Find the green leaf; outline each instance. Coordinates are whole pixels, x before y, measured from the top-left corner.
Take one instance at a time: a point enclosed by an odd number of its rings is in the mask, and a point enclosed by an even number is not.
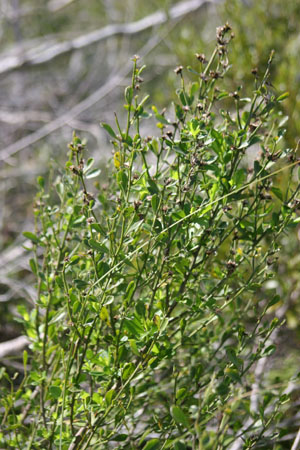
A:
[[[61,200],[63,198],[64,194],[64,187],[63,183],[59,182],[61,183],[57,183],[56,186],[56,190]]]
[[[192,97],[199,91],[199,87],[200,87],[198,82],[193,82],[191,86],[190,93],[191,97]]]
[[[280,102],[287,98],[288,96],[289,98],[289,92],[286,92],[282,94],[278,97],[277,96],[277,101]]]
[[[136,367],[135,364],[131,363],[126,363],[122,371],[122,380],[125,381],[132,375],[135,370]]]
[[[261,138],[258,136],[253,136],[249,139],[248,143],[248,147],[252,147],[250,146],[257,144],[255,143],[261,142]]]
[[[86,281],[78,279],[75,279],[74,282],[77,288],[77,289],[81,290],[85,289],[88,285],[88,283]]]
[[[105,123],[101,123],[101,125],[110,135],[112,137],[115,139],[118,139],[116,134],[112,128],[111,127],[111,126]]]
[[[154,211],[155,212],[156,212],[159,204],[159,202],[157,194],[154,194],[151,199],[151,205]]]
[[[114,436],[110,439],[113,441],[120,442],[125,441],[128,437],[128,435],[126,434],[118,434]]]
[[[217,182],[215,183],[214,183],[212,187],[209,191],[210,199],[212,202],[215,199],[217,191],[218,191],[219,185]]]
[[[133,339],[131,339],[129,340],[130,346],[133,352],[136,356],[140,357],[140,353],[137,346],[136,341]],[[124,337],[127,338],[127,336]]]
[[[108,264],[104,261],[100,261],[97,265],[97,272],[99,277],[101,277],[106,273],[107,273],[110,268]]]
[[[181,101],[181,103],[185,106],[187,106],[187,101],[185,93],[181,90],[179,92],[179,97]]]
[[[178,119],[181,120],[183,119],[184,115],[183,109],[177,104],[175,106],[175,112]]]
[[[131,86],[127,86],[129,87],[126,87],[125,92],[125,99],[129,105],[130,104],[131,104],[133,97],[133,88]]]
[[[271,101],[265,106],[266,107],[262,110],[261,115],[263,115],[270,112],[275,106],[275,102]]]
[[[98,242],[93,239],[89,239],[88,243],[91,248],[99,252],[103,253],[107,253],[108,251],[108,249],[102,244]]]
[[[276,350],[276,346],[272,344],[272,345],[269,346],[264,350],[263,355],[266,356],[271,356]]]
[[[106,231],[100,223],[92,223],[91,226],[92,229],[98,232],[103,234],[104,236],[106,233]]]
[[[233,368],[229,368],[225,370],[226,375],[228,375],[230,377],[232,381],[236,382],[240,382],[241,383],[242,381],[239,374],[238,370],[237,370]]]
[[[55,277],[55,281],[57,285],[60,289],[64,289],[64,284],[62,278],[63,277],[57,276]]]
[[[94,178],[100,175],[101,171],[100,169],[94,169],[87,171],[85,176],[87,180],[88,179]]]
[[[126,290],[125,299],[125,300],[127,303],[128,304],[132,298],[133,295],[135,291],[136,285],[136,283],[133,279],[129,284]]]
[[[70,259],[69,264],[70,266],[73,265],[77,264],[80,260],[80,256],[78,255],[73,255]]]
[[[147,101],[150,97],[150,95],[146,95],[139,104],[138,107],[142,107]]]
[[[159,193],[159,189],[157,185],[152,179],[148,179],[147,182],[147,186],[148,190],[150,193],[151,194]]]
[[[249,147],[249,142],[250,141],[246,140],[237,148],[239,149],[243,149]]]
[[[113,389],[110,390],[106,393],[105,398],[106,403],[108,406],[112,403],[113,399],[116,395],[116,391]]]
[[[73,227],[77,227],[77,226],[81,225],[81,224],[86,222],[86,216],[82,215],[80,216],[73,221],[72,224]]]
[[[24,371],[26,372],[28,357],[28,353],[25,349],[23,352],[23,363]]]
[[[32,271],[35,275],[37,274],[38,270],[36,263],[37,262],[33,259],[30,259],[29,263],[30,265],[30,267]]]
[[[242,168],[240,169],[239,169],[234,173],[233,178],[234,182],[237,187],[241,186],[245,181],[247,177],[246,169]]]
[[[62,392],[60,387],[56,386],[50,386],[49,389],[49,393],[50,397],[54,398],[55,399],[59,399],[61,395]]]
[[[180,425],[184,425],[185,427],[189,427],[189,420],[188,418],[179,406],[173,405],[171,408],[171,414],[176,423]]]
[[[279,295],[275,295],[269,302],[267,306],[267,308],[269,308],[274,305],[278,303],[281,299]]]
[[[171,124],[169,122],[163,115],[159,114],[157,108],[154,106],[152,106],[152,109],[154,113],[157,120],[163,124],[167,125]]]
[[[229,93],[225,91],[221,92],[217,97],[217,100],[222,100],[220,99],[225,98],[229,97]]]
[[[86,163],[84,169],[84,173],[85,173],[93,166],[94,162],[94,158],[89,158]]]
[[[282,201],[283,201],[283,195],[280,189],[276,187],[272,187],[271,190],[276,197]]]
[[[124,191],[126,192],[128,183],[128,178],[124,170],[119,170],[117,174],[117,179],[118,183],[123,190]]]
[[[133,318],[135,319],[125,319],[124,322],[124,328],[128,331],[135,337],[139,336],[140,335],[144,332],[144,328],[140,322],[137,318]]]
[[[45,181],[43,177],[42,176],[38,176],[37,179],[37,181],[39,185],[42,189],[44,189],[45,183]]]
[[[278,225],[280,220],[280,214],[275,212],[273,214],[272,212],[272,216],[271,223],[273,227],[274,225],[274,227]]]
[[[160,447],[160,443],[159,439],[155,438],[154,438],[149,441],[148,441],[143,449],[144,450],[158,450]]]
[[[235,350],[233,347],[227,347],[226,349],[226,353],[228,358],[234,365],[237,368],[241,367],[242,363],[240,359],[237,358]]]
[[[176,393],[176,400],[182,399],[186,394],[187,390],[186,388],[180,388]]]
[[[34,233],[30,232],[23,232],[23,236],[27,238],[33,242],[33,243],[37,244],[39,241],[39,239]]]

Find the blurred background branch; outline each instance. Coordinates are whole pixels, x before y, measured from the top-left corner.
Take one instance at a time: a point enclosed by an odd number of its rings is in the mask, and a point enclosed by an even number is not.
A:
[[[17,48],[12,50],[11,54],[5,55],[0,55],[1,64],[0,67],[0,75],[10,71],[18,69],[25,65],[33,66],[52,61],[56,57],[75,50],[79,50],[91,45],[116,36],[133,35],[143,32],[151,28],[167,23],[168,21],[177,20],[195,11],[207,3],[213,2],[218,0],[189,0],[178,3],[167,12],[161,11],[157,11],[137,21],[131,23],[117,24],[111,24],[101,29],[93,31],[89,33],[81,35],[71,40],[66,40],[62,42],[52,42],[47,40],[43,45],[23,51],[22,46],[18,46]]]

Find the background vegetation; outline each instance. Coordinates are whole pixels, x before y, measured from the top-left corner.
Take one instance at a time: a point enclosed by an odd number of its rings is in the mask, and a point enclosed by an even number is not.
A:
[[[177,3],[173,1],[157,2],[121,1],[88,1],[84,5],[80,1],[10,2],[2,0],[1,5],[1,30],[3,46],[1,57],[1,148],[0,152],[1,168],[1,260],[1,342],[22,335],[22,329],[14,319],[18,315],[16,305],[25,303],[30,306],[35,297],[31,274],[28,268],[28,254],[22,246],[24,242],[22,231],[32,229],[32,203],[36,190],[36,176],[43,175],[48,179],[52,159],[62,166],[65,155],[65,143],[70,140],[72,129],[78,130],[89,143],[89,152],[98,162],[110,156],[109,139],[99,125],[100,121],[112,123],[113,113],[123,101],[123,87],[128,84],[130,73],[130,57],[139,53],[147,67],[143,88],[144,92],[151,92],[152,101],[161,109],[175,99],[174,93],[177,80],[172,70],[177,64],[190,65],[190,54],[203,52],[209,55],[214,45],[216,26],[229,21],[236,35],[230,49],[230,60],[234,68],[228,72],[226,79],[228,91],[242,86],[244,95],[250,95],[254,77],[251,69],[257,68],[260,75],[264,72],[271,49],[275,49],[275,57],[271,72],[271,90],[274,94],[289,91],[290,95],[283,104],[283,113],[291,118],[282,143],[288,148],[294,148],[299,138],[299,71],[298,62],[299,48],[300,6],[295,1],[238,1],[198,2],[196,10],[172,20],[171,8]],[[279,376],[288,379],[296,372],[299,361],[299,251],[299,239],[296,230],[282,237],[282,249],[276,277],[270,286],[281,296],[286,323],[274,337],[278,349],[267,364],[272,377]],[[165,22],[130,35],[125,32],[88,45],[89,33],[111,24],[133,23],[159,10],[168,12]],[[20,359],[5,353],[1,362],[11,370],[22,370]],[[299,421],[297,414],[293,409],[285,420],[292,420],[295,425],[288,440],[284,435],[280,445],[289,447]],[[291,385],[293,407],[297,408],[297,386]],[[66,42],[75,46],[80,35],[82,48],[69,51]],[[151,134],[155,131],[147,124],[144,131]],[[278,181],[284,186],[287,180],[283,177]],[[188,2],[187,12],[196,3]],[[153,15],[148,22],[153,24],[156,19]]]

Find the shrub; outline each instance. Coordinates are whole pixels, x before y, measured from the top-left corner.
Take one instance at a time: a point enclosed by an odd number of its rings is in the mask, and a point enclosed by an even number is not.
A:
[[[133,60],[132,84],[125,89],[127,121],[123,131],[116,115],[116,128],[103,124],[112,139],[114,168],[105,188],[91,158],[86,160],[87,146],[74,134],[65,170],[54,180],[37,179],[40,187],[35,207],[36,229],[24,235],[32,241],[34,256],[29,263],[37,278],[36,308],[29,312],[19,309],[30,343],[30,354],[24,351],[24,376],[20,385],[3,393],[2,404],[4,413],[1,439],[6,448],[51,449],[204,449],[227,448],[242,437],[245,449],[259,445],[269,449],[278,436],[278,423],[288,400],[283,384],[268,385],[266,378],[255,379],[254,367],[260,359],[271,355],[276,347],[268,340],[280,322],[274,315],[280,297],[265,287],[265,281],[273,277],[279,250],[278,239],[282,232],[296,225],[297,188],[293,189],[294,150],[282,148],[281,139],[283,133],[278,105],[286,96],[275,97],[268,82],[272,53],[263,78],[256,77],[253,98],[242,98],[239,92],[229,93],[222,89],[222,79],[229,68],[227,47],[231,38],[229,25],[217,29],[217,45],[208,63],[203,55],[197,55],[196,69],[189,68],[193,82],[186,82],[181,65],[175,71],[180,81],[174,115],[152,108],[160,133],[159,137],[142,137],[140,122],[150,116],[145,107],[148,95],[140,101],[138,93],[143,67],[139,67],[137,56]],[[282,189],[276,185],[276,174],[289,168],[289,184]],[[93,194],[88,192],[90,180],[97,176]],[[13,378],[3,371],[3,376],[13,385]],[[257,160],[250,156],[260,148]]]

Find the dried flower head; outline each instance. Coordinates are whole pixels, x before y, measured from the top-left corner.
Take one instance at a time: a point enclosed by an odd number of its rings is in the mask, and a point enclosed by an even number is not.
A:
[[[178,74],[182,74],[183,68],[183,66],[179,65],[181,66],[176,67],[174,70],[174,71],[178,76]]]

